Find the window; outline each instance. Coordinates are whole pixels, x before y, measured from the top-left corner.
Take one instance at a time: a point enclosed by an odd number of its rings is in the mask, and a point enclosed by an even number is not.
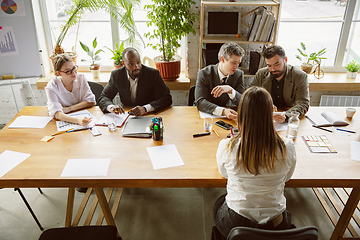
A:
[[[316,52],[326,47],[326,54],[322,55],[328,59],[322,60],[321,67],[327,71],[345,71],[343,66],[353,59],[360,61],[359,44],[360,40],[359,31],[359,8],[360,4],[355,0],[337,0],[333,1],[315,0],[282,0],[281,11],[277,44],[281,45],[286,51],[288,58],[288,63],[296,66],[300,66],[301,62],[294,56],[298,54],[297,48],[300,48],[300,42],[303,42],[307,48],[307,53]]]

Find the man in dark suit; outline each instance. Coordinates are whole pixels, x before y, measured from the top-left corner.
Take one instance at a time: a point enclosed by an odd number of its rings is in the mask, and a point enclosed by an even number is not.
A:
[[[225,116],[230,119],[237,119],[237,112],[231,109],[230,107],[237,107],[242,93],[245,91],[243,71],[237,68],[244,54],[244,51],[238,44],[229,42],[222,45],[218,54],[219,63],[215,65],[210,65],[202,69],[198,73],[195,91],[195,102],[198,110],[219,116]]]
[[[103,112],[124,113],[124,109],[119,105],[115,105],[112,101],[118,92],[119,93],[121,102],[124,106],[136,106],[129,111],[136,116],[140,116],[152,111],[158,111],[164,109],[172,104],[172,99],[169,88],[165,84],[160,75],[158,70],[145,66],[141,64],[140,55],[136,49],[129,47],[122,52],[123,59],[122,63],[125,67],[112,71],[109,82],[104,89],[99,99],[99,106]]]

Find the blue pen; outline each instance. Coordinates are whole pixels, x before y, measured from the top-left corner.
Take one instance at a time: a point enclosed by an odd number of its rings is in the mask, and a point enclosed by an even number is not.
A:
[[[336,128],[337,130],[346,132],[351,133],[357,133],[354,131],[344,129]]]

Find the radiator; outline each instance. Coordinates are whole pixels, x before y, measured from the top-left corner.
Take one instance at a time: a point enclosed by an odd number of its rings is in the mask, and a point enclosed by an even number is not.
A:
[[[356,107],[360,106],[360,96],[345,96],[327,95],[322,95],[320,101],[320,105],[318,106],[337,106]]]

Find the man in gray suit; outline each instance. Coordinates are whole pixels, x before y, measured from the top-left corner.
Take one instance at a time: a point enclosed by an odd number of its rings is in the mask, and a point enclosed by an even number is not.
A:
[[[279,123],[284,123],[291,115],[291,111],[297,111],[300,115],[304,115],[308,111],[310,98],[309,95],[309,86],[307,76],[307,74],[301,70],[296,68],[291,65],[287,64],[287,58],[284,50],[281,46],[273,45],[264,50],[264,56],[267,67],[258,70],[251,85],[252,86],[260,86],[265,88],[271,95],[275,106],[280,110],[287,110],[284,116],[278,115],[274,116],[274,120]]]
[[[237,68],[244,54],[244,51],[238,44],[229,42],[222,45],[218,54],[219,63],[215,65],[210,65],[202,69],[198,73],[195,91],[195,102],[199,111],[201,111],[219,116],[225,116],[230,119],[237,119],[237,112],[231,109],[230,107],[237,107],[242,93],[245,91],[243,71]]]

